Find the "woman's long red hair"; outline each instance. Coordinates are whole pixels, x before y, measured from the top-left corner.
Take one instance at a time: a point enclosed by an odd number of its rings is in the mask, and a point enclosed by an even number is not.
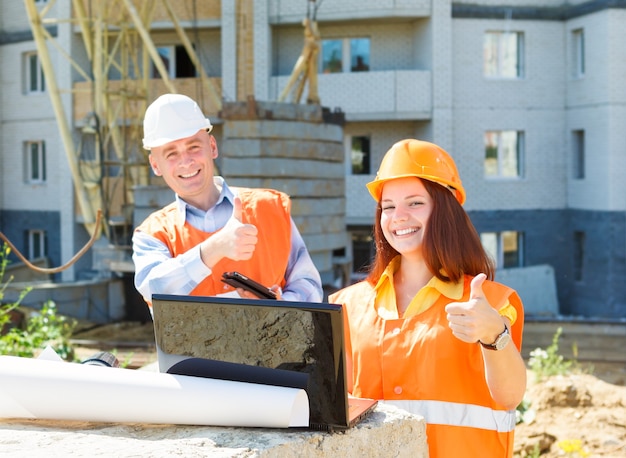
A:
[[[443,281],[458,282],[465,274],[474,276],[480,273],[485,273],[488,279],[493,280],[495,272],[494,262],[485,251],[478,234],[467,214],[451,192],[443,186],[428,180],[421,180],[423,184],[433,201],[433,207],[425,230],[422,248],[426,264],[433,275]],[[367,278],[372,284],[376,284],[390,261],[399,254],[387,241],[383,234],[380,222],[382,209],[379,201],[376,211],[376,218],[374,226],[375,256]]]

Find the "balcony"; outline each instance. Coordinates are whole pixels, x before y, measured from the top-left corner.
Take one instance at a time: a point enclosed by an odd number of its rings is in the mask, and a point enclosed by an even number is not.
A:
[[[407,18],[429,17],[432,11],[431,6],[432,0],[334,0],[330,2],[324,2],[317,12],[317,18],[320,22],[348,20],[353,22],[360,19],[367,20],[374,18],[396,18],[400,19]],[[273,24],[300,23],[306,11],[302,0],[269,0],[269,21]]]
[[[326,74],[320,74],[318,78],[318,89],[322,105],[331,109],[340,108],[346,115],[346,121],[366,121],[383,119],[388,120],[426,120],[431,118],[432,106],[432,84],[430,71],[416,70],[392,70],[382,71]],[[287,83],[290,75],[271,77],[270,86],[270,98],[275,100]],[[305,91],[303,99],[307,96]]]

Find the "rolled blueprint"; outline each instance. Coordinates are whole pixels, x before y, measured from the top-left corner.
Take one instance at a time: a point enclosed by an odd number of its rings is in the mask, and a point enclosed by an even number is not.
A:
[[[0,356],[0,417],[58,420],[71,420],[101,422],[125,422],[217,426],[262,427],[282,428],[293,427],[307,427],[309,423],[309,403],[305,390],[258,384],[117,368],[7,356]]]

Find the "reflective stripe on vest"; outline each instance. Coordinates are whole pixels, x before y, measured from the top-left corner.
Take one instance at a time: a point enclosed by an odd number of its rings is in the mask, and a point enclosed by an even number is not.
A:
[[[515,429],[516,421],[516,415],[515,410],[504,411],[491,409],[487,407],[475,405],[431,400],[387,400],[378,402],[395,406],[410,413],[423,416],[427,423],[432,424],[440,424],[454,426],[470,427],[501,432],[510,432]]]

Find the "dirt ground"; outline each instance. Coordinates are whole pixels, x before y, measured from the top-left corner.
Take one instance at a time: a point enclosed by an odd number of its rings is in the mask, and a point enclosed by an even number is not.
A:
[[[81,361],[100,351],[108,351],[115,355],[122,366],[133,369],[139,368],[156,361],[156,354],[154,338],[154,330],[152,322],[143,323],[137,322],[122,322],[106,325],[91,325],[87,323],[81,323],[76,329],[71,340],[75,349],[76,359]]]
[[[626,367],[623,363],[615,364],[594,363],[592,368],[586,369],[594,374],[576,374],[552,377],[537,383],[530,371],[526,399],[530,406],[525,416],[526,421],[517,426],[515,436],[515,457],[564,457],[611,458],[626,457]],[[154,362],[156,358],[152,322],[140,323],[130,322],[75,330],[73,341],[77,359],[82,360],[99,351],[109,351],[115,354],[122,365],[129,368],[138,368]]]
[[[566,376],[555,376],[536,384],[529,373],[530,379],[526,395],[531,409],[528,422],[519,424],[516,429],[515,438],[517,456],[537,456],[534,451],[538,449],[543,457],[626,457],[626,386],[611,384],[590,374],[574,374]]]

